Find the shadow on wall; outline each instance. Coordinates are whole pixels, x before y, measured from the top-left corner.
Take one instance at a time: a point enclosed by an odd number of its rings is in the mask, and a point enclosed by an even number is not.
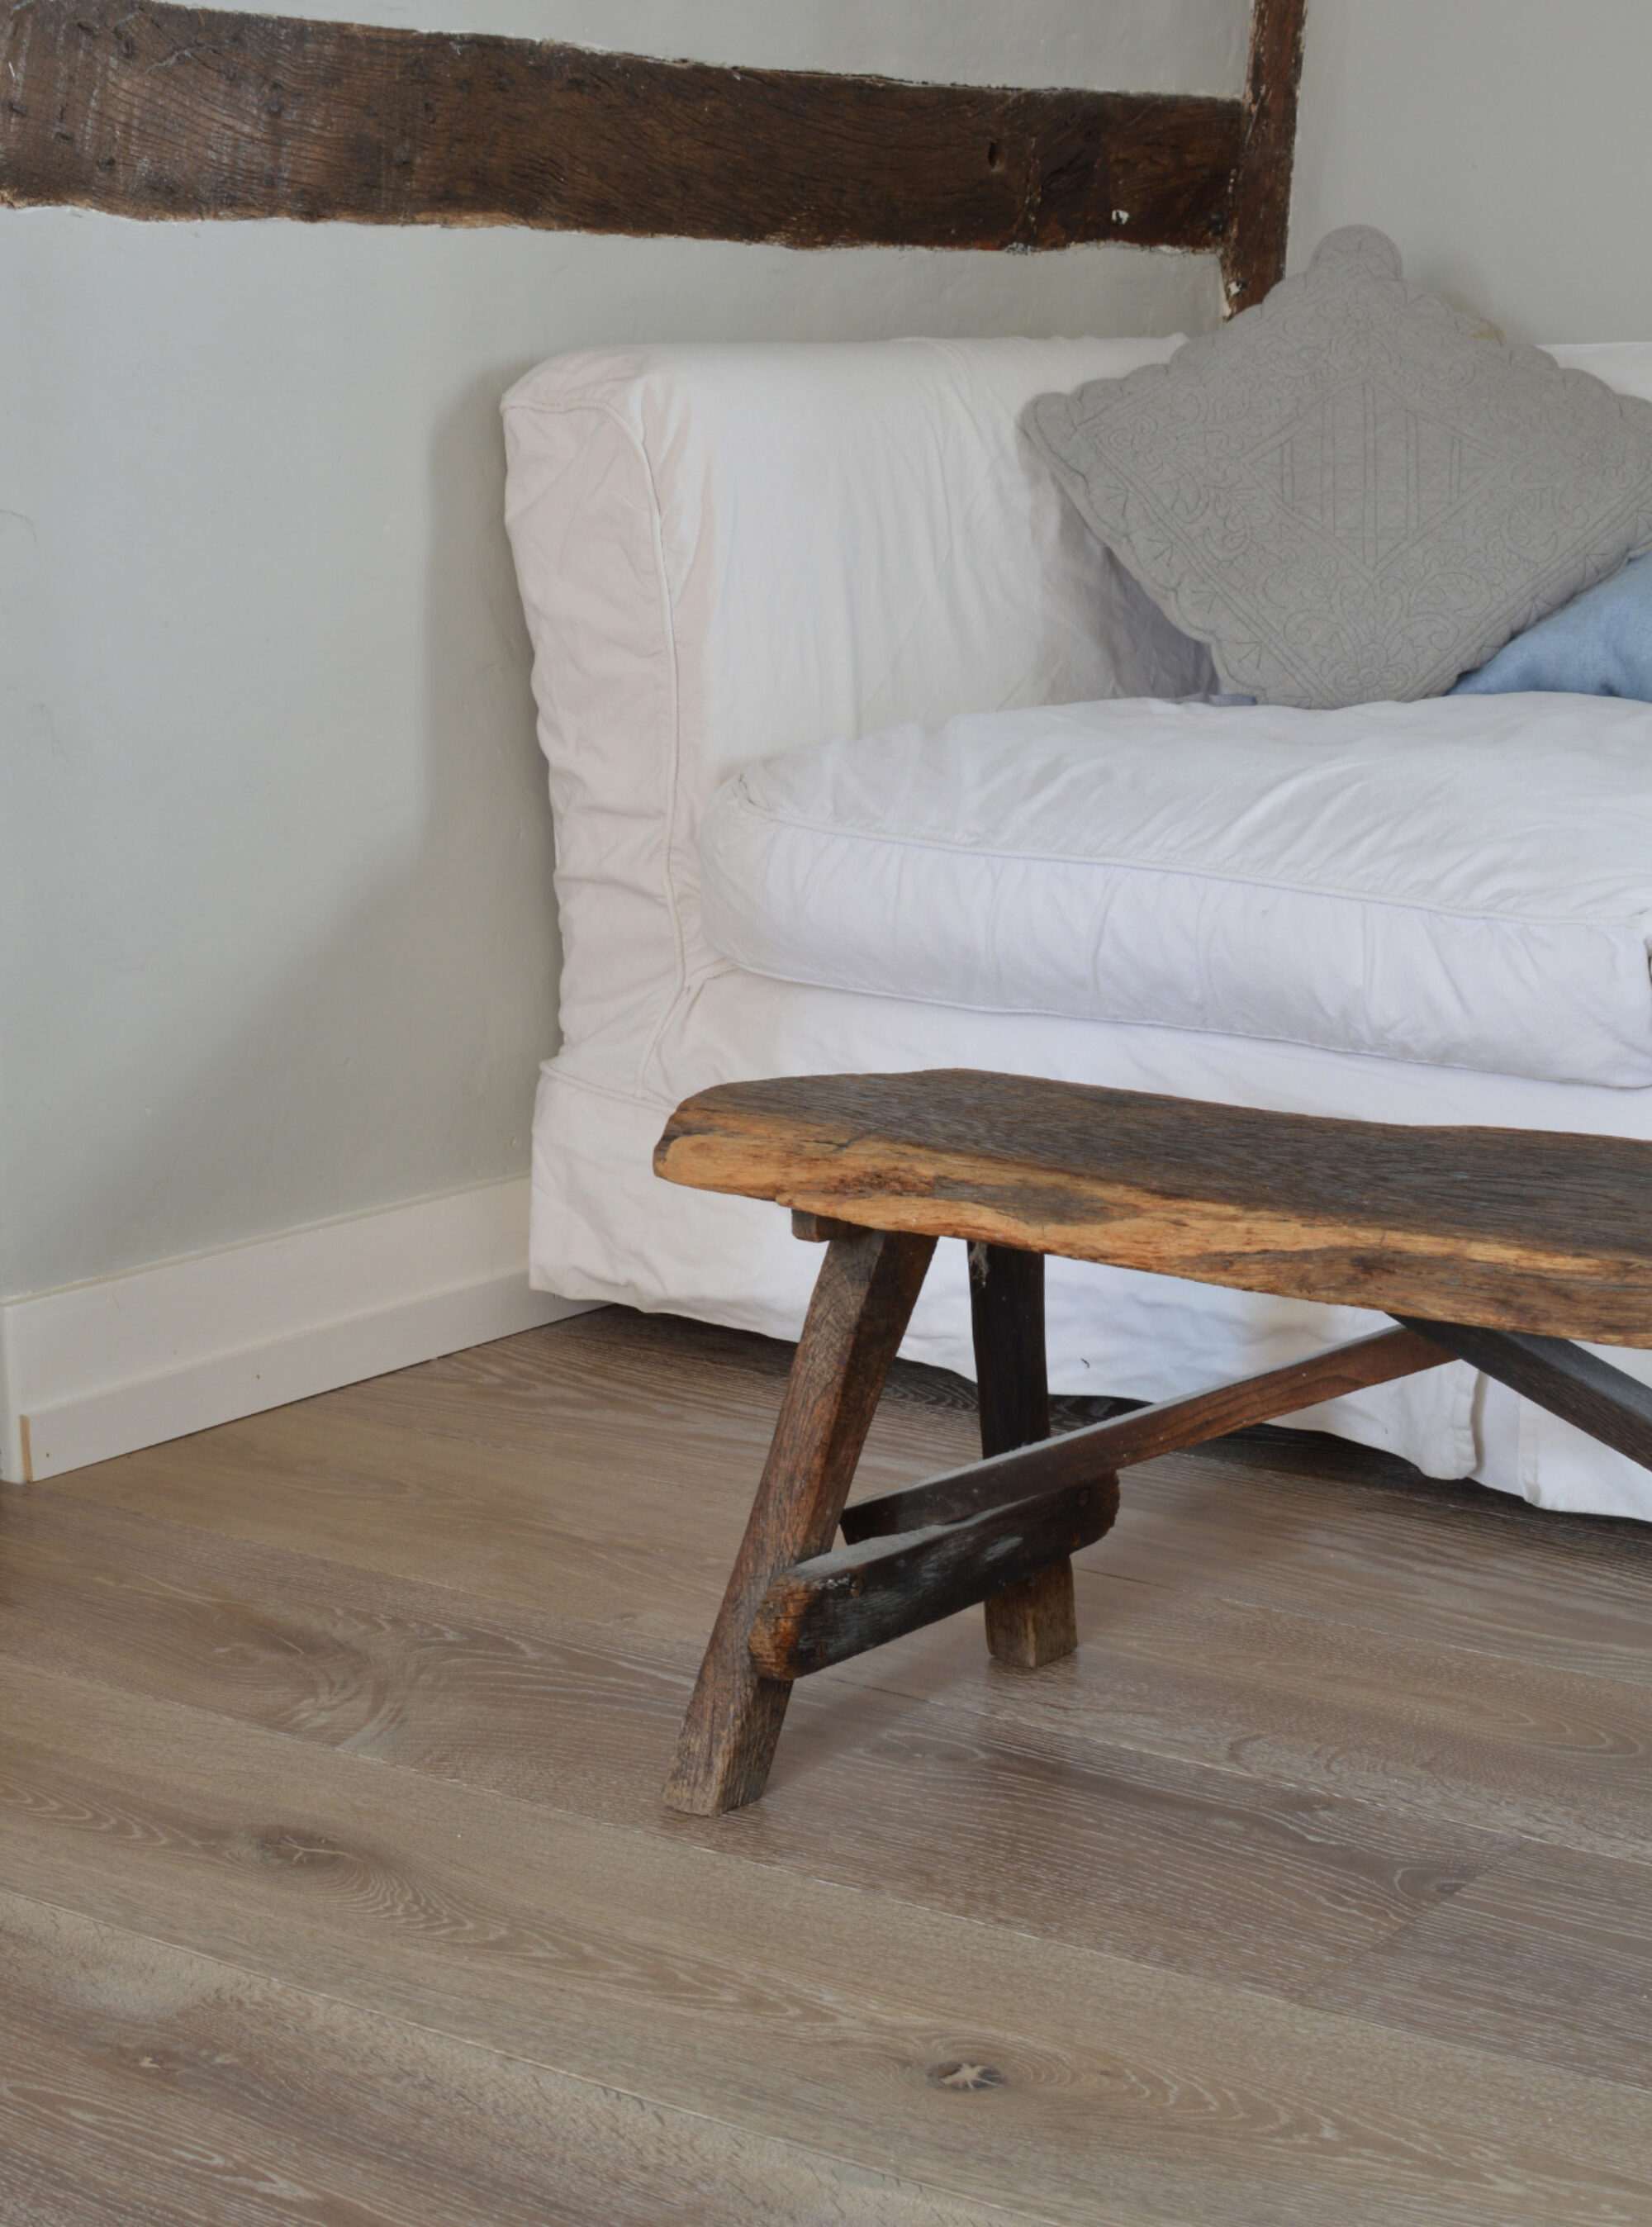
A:
[[[220,1229],[246,1238],[521,1172],[526,1167],[536,1064],[555,1049],[558,966],[550,811],[529,687],[530,654],[502,522],[503,463],[498,399],[526,363],[478,374],[437,423],[428,456],[430,537],[424,584],[422,726],[417,765],[403,761],[402,794],[383,800],[391,850],[411,817],[418,845],[390,871],[362,877],[348,906],[307,949],[295,939],[282,950],[279,993],[250,998],[211,1032],[212,1063],[199,1065],[202,1033],[192,1011],[175,1008],[175,1044],[153,1046],[148,1072],[172,1078],[169,1092],[107,1114],[126,1144],[91,1167],[77,1155],[52,1282],[200,1250]],[[246,1194],[255,1185],[268,1207],[250,1227]],[[361,1088],[361,1072],[399,1080],[390,1091]],[[303,878],[297,845],[287,870]]]

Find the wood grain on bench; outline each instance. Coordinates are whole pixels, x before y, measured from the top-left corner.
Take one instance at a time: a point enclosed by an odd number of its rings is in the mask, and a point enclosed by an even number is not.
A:
[[[1424,1127],[1327,1120],[983,1072],[941,1069],[897,1075],[788,1078],[723,1086],[688,1100],[671,1120],[654,1156],[657,1172],[674,1183],[777,1201],[805,1213],[871,1228],[954,1235],[1233,1286],[1498,1329],[1652,1346],[1652,1147],[1630,1139],[1474,1127]]]

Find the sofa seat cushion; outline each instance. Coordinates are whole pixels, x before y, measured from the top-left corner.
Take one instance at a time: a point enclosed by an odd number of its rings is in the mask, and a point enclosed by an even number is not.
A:
[[[959,1006],[1203,1030],[1496,1073],[1630,1088],[1652,1085],[1652,708],[1611,699],[1526,694],[1317,711],[1132,699],[985,713],[798,749],[749,766],[724,783],[709,806],[701,838],[705,926],[713,948],[743,968],[777,979]]]

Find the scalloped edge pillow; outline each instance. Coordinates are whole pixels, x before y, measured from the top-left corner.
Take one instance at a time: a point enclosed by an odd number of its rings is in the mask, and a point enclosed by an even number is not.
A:
[[[1380,231],[1356,226],[1328,235],[1306,269],[1214,335],[1188,342],[1168,362],[1033,400],[1023,422],[1087,523],[1182,630],[1210,646],[1222,688],[1276,704],[1321,709],[1439,694],[1515,636],[1652,545],[1652,401],[1621,395],[1586,373],[1563,370],[1540,348],[1506,341],[1403,278],[1400,252]]]

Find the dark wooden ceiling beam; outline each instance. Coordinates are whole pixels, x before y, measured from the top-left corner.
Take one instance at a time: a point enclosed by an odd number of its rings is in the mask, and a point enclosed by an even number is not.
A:
[[[1222,250],[1225,315],[1232,316],[1259,303],[1285,274],[1306,0],[1253,0],[1241,144],[1234,180]]]
[[[499,224],[822,246],[861,245],[1045,249],[1107,239],[1208,250],[1223,239],[1244,123],[1238,101],[1067,90],[1013,91],[659,61],[494,36],[459,36],[112,0],[25,0],[5,11],[0,33],[0,201],[72,204],[143,218],[284,218],[390,223]]]

